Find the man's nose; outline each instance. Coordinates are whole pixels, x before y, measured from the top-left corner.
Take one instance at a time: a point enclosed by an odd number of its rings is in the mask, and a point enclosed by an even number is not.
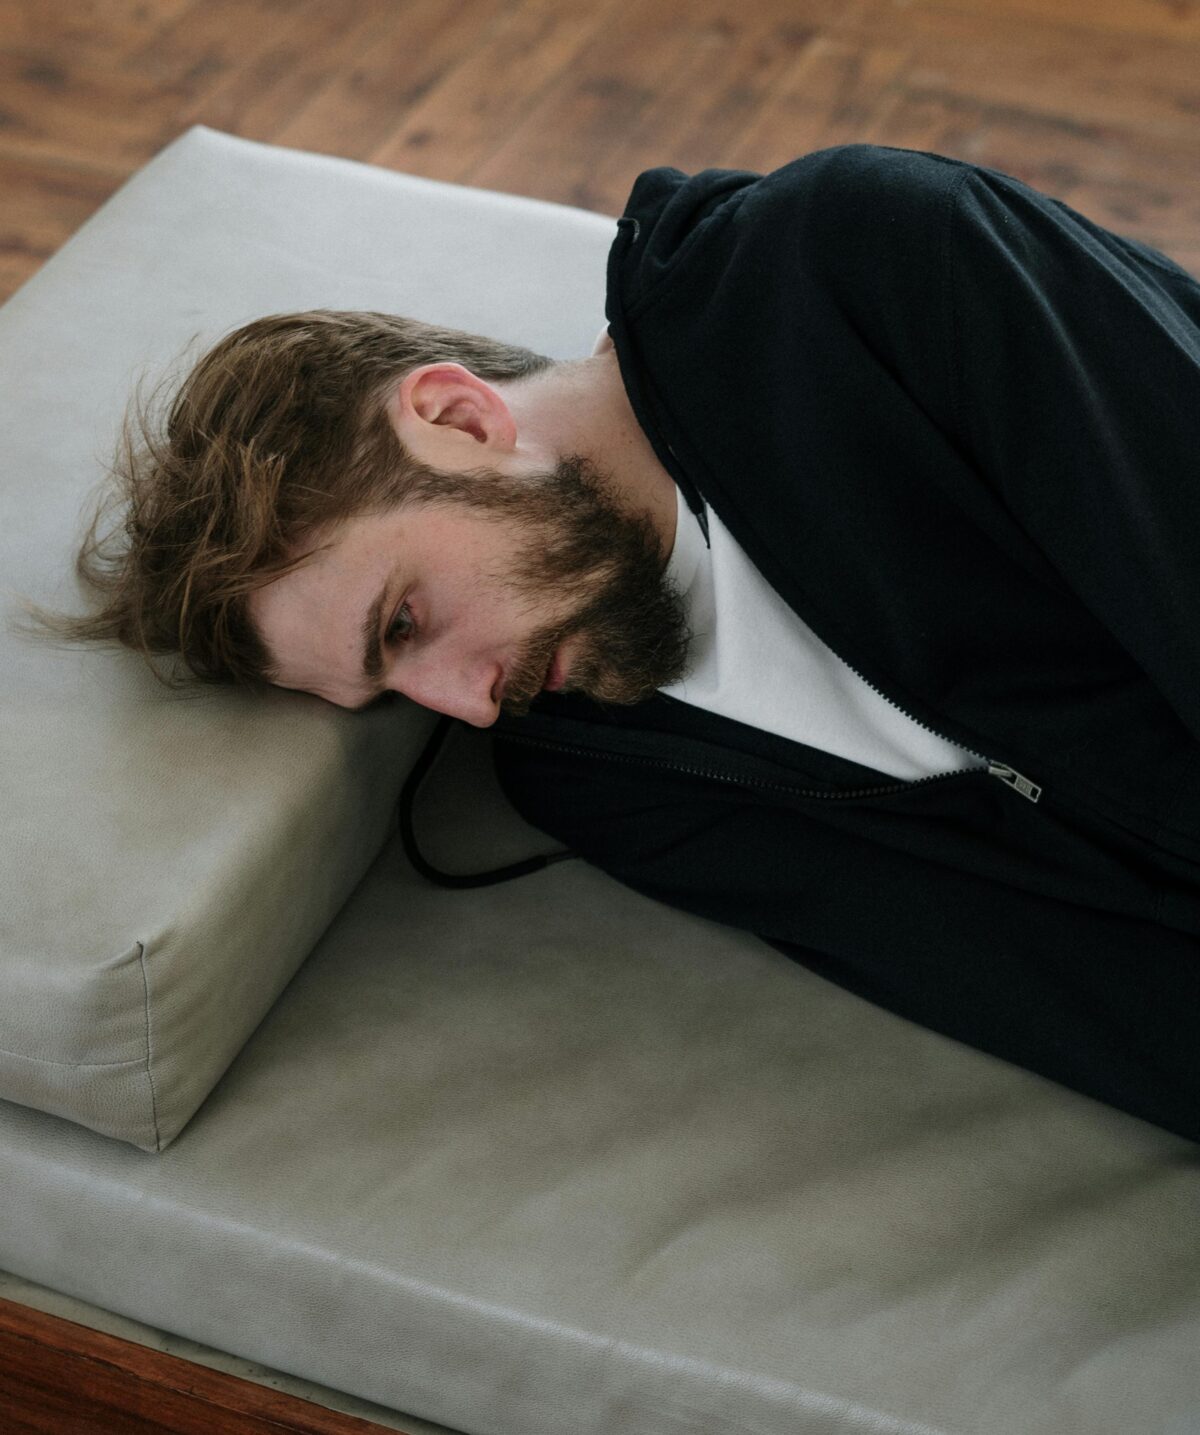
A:
[[[488,727],[496,721],[500,710],[499,695],[503,668],[497,663],[480,663],[470,666],[457,666],[435,662],[406,666],[402,660],[388,686],[420,705],[479,727]]]

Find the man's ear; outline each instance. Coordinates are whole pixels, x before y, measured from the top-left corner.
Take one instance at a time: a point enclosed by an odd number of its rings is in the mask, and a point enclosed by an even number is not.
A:
[[[497,455],[514,449],[517,436],[516,422],[498,389],[458,363],[442,362],[423,365],[411,371],[396,386],[387,400],[387,409],[394,431],[411,454],[420,461],[439,468],[453,467],[456,457],[466,466],[478,466],[485,461],[479,445]]]

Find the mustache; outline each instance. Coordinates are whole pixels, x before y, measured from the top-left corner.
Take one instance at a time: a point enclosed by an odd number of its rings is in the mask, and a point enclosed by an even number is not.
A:
[[[534,700],[542,691],[549,667],[558,646],[569,634],[560,627],[536,633],[528,639],[520,656],[511,668],[506,681],[501,707],[503,711],[512,716],[526,716]]]
[[[648,700],[659,687],[679,681],[686,673],[692,635],[679,594],[658,574],[656,566],[632,566],[613,570],[609,582],[566,621],[547,625],[530,636],[508,676],[501,708],[513,716],[525,716],[542,690],[555,652],[564,641],[581,633],[585,639],[572,655],[568,689],[585,691],[595,701],[624,706]]]
[[[560,459],[555,470],[536,480],[471,481],[469,477],[442,478],[423,497],[425,501],[461,501],[510,528],[523,539],[506,572],[489,575],[533,612],[549,610],[554,616],[527,637],[507,674],[501,708],[507,714],[523,717],[543,690],[556,650],[572,636],[583,636],[573,649],[567,687],[602,702],[625,704],[641,701],[685,674],[689,635],[682,598],[665,577],[659,535],[649,515],[624,508],[611,479],[586,458],[573,453]]]

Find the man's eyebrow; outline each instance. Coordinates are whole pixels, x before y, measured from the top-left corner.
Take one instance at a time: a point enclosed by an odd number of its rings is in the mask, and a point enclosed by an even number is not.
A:
[[[381,639],[381,626],[384,606],[388,593],[388,585],[386,581],[366,614],[361,630],[362,652],[362,672],[365,680],[377,685],[382,674],[383,666]]]

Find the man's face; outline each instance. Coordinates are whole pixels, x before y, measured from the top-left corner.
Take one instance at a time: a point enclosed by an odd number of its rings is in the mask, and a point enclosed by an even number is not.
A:
[[[275,663],[274,681],[284,687],[306,690],[341,706],[360,707],[389,690],[477,726],[489,726],[502,710],[520,715],[544,688],[569,689],[611,703],[636,703],[685,673],[688,632],[681,602],[661,577],[664,564],[651,520],[631,516],[613,502],[602,477],[586,460],[571,457],[546,476],[514,478],[495,473],[436,476],[435,497],[410,500],[392,510],[348,519],[324,537],[325,545],[300,567],[251,595],[250,616]]]

